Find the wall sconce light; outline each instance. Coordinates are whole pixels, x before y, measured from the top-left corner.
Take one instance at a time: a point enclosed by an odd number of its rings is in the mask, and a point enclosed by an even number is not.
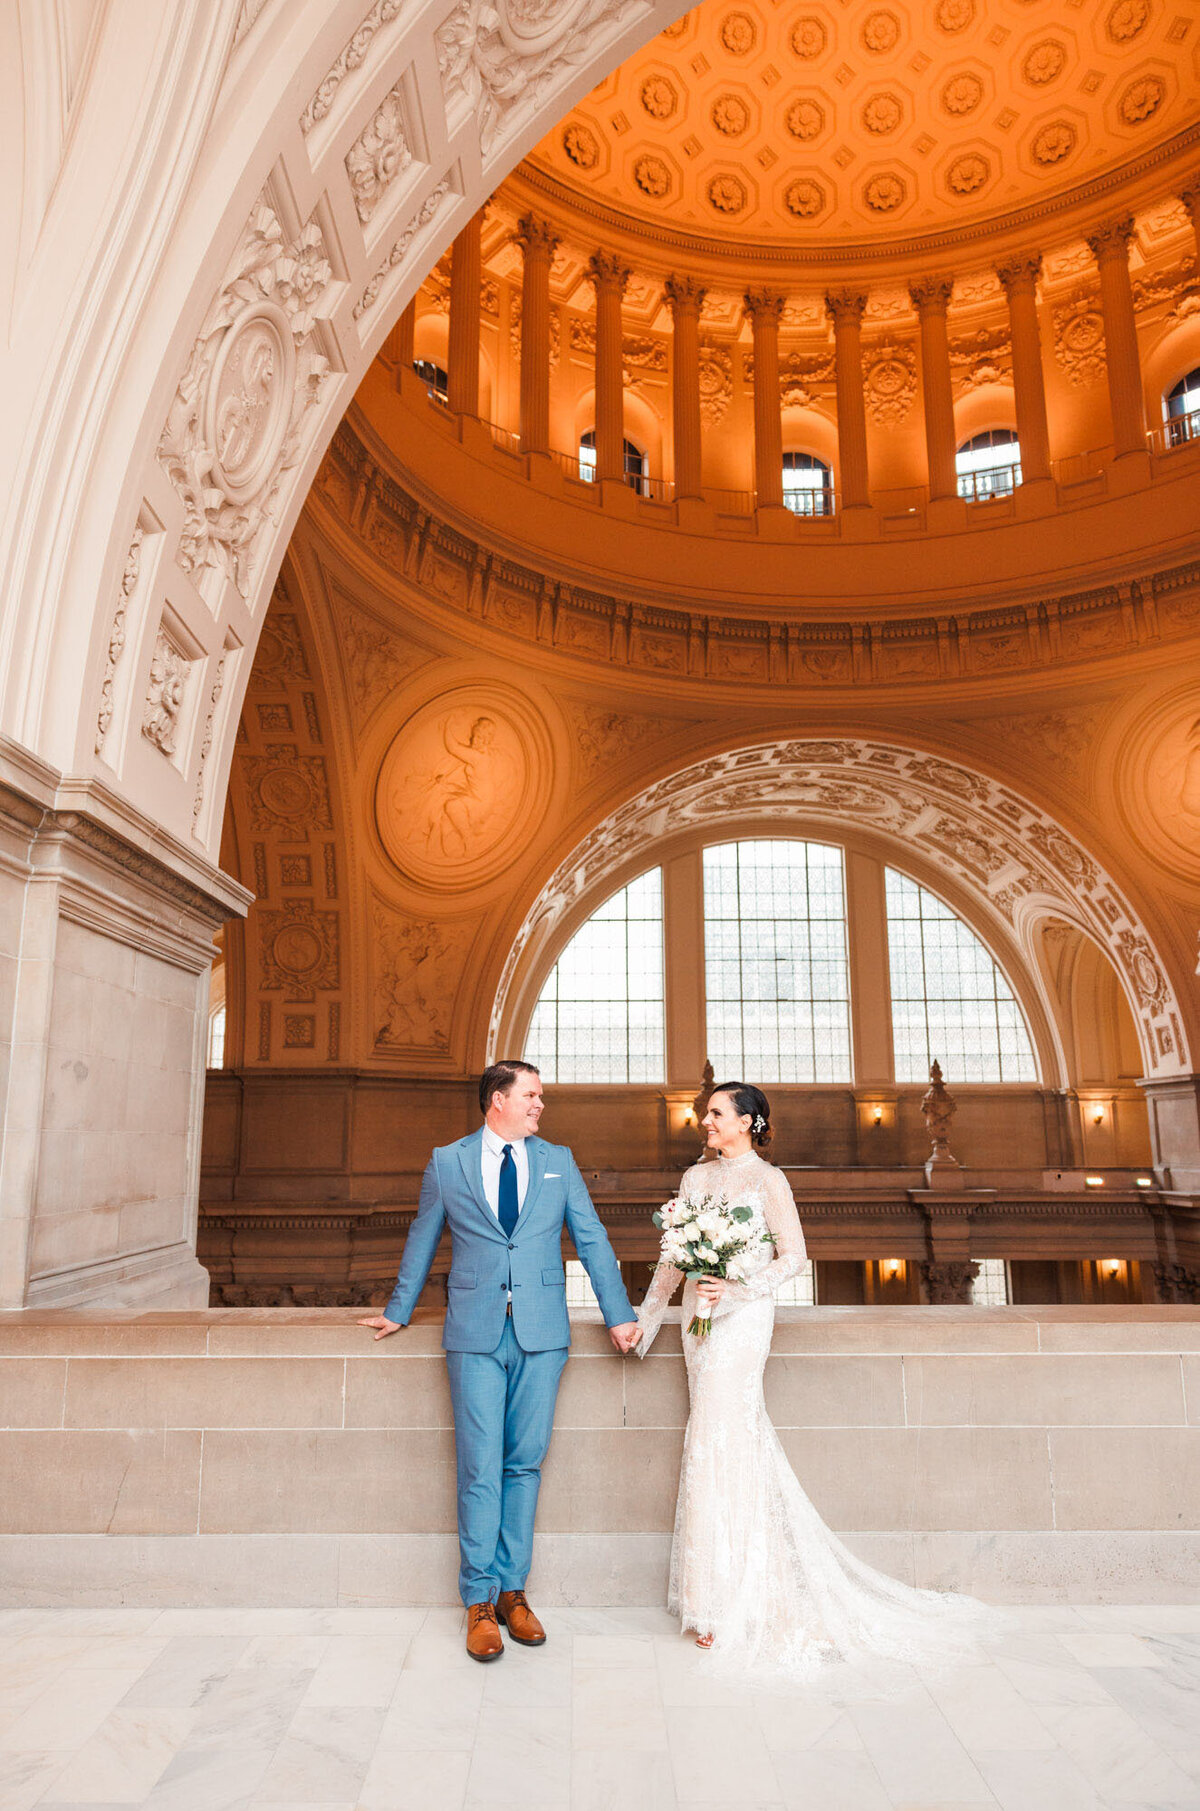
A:
[[[694,1113],[689,1109],[684,1112],[683,1121],[684,1128],[692,1128],[696,1124]]]
[[[1086,1187],[1093,1188],[1104,1186],[1104,1177],[1095,1175],[1088,1175],[1084,1177]]]
[[[896,1258],[892,1258],[883,1261],[882,1269],[887,1280],[894,1281],[898,1279],[901,1273],[904,1261]]]
[[[872,1109],[872,1122],[875,1128],[881,1127],[883,1120],[883,1107],[877,1103]]]
[[[1139,1176],[1135,1178],[1135,1185],[1140,1188],[1147,1188],[1155,1186],[1154,1178],[1145,1176]]]
[[[1115,1279],[1119,1276],[1122,1265],[1122,1261],[1118,1259],[1110,1259],[1103,1261],[1103,1266],[1107,1274],[1110,1279]]]
[[[1098,1126],[1104,1122],[1105,1116],[1105,1112],[1103,1106],[1097,1106],[1094,1110],[1092,1116],[1093,1124]]]

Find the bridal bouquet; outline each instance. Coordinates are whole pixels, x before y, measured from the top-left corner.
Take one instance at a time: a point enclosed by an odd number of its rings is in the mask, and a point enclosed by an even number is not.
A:
[[[684,1272],[688,1279],[720,1278],[740,1282],[749,1274],[748,1253],[753,1243],[773,1243],[769,1233],[754,1235],[754,1208],[751,1202],[727,1199],[723,1194],[707,1194],[692,1198],[671,1200],[652,1216],[653,1222],[662,1231],[661,1259]],[[687,1328],[689,1334],[702,1338],[711,1334],[712,1318],[696,1314]]]

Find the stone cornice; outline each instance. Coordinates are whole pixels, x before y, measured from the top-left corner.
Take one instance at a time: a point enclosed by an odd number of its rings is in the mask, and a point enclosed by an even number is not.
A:
[[[656,249],[669,261],[682,253],[723,266],[736,265],[742,273],[753,263],[825,270],[847,264],[880,264],[962,249],[970,258],[955,274],[960,276],[988,262],[984,248],[989,240],[998,241],[997,256],[1009,253],[1004,241],[1061,218],[1065,237],[1081,236],[1097,223],[1093,217],[1076,225],[1069,216],[1089,212],[1137,182],[1190,155],[1200,143],[1199,121],[1122,164],[1087,181],[1011,211],[941,232],[846,242],[798,238],[774,242],[693,233],[621,211],[526,161],[520,166],[519,183],[573,218]],[[1180,187],[1191,186],[1192,168],[1180,173]]]
[[[981,683],[1127,655],[1141,646],[1200,635],[1200,559],[1124,575],[1119,582],[1015,601],[994,600],[972,607],[933,603],[924,615],[877,616],[867,619],[755,616],[728,602],[697,610],[660,598],[606,589],[591,575],[534,568],[520,543],[483,542],[475,524],[445,518],[371,433],[367,446],[346,418],[315,481],[310,505],[326,513],[378,569],[377,583],[385,593],[394,589],[396,573],[430,593],[421,581],[436,569],[438,606],[482,623],[501,637],[549,648],[592,665],[640,670],[663,682],[791,685],[809,692],[894,684]]]

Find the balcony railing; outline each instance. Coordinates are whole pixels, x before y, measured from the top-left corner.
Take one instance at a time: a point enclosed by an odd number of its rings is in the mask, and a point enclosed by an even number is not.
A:
[[[1164,453],[1194,441],[1200,441],[1200,410],[1193,410],[1183,414],[1171,417],[1159,427],[1149,432],[1148,441],[1151,451],[1155,453]]]
[[[811,488],[785,487],[783,493],[783,505],[796,516],[814,518],[832,517],[835,513],[835,494],[832,487]]]
[[[1008,464],[992,466],[958,474],[958,495],[969,502],[986,502],[1009,496],[1022,483],[1020,462]]]

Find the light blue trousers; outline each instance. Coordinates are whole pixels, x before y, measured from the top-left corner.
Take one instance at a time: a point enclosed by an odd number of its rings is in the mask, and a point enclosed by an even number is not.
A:
[[[517,1343],[511,1319],[506,1319],[501,1341],[491,1353],[446,1352],[455,1427],[457,1466],[457,1511],[460,1552],[459,1588],[464,1605],[495,1600],[498,1591],[523,1590],[530,1570],[535,1517],[542,1465],[550,1443],[559,1382],[568,1354],[566,1347],[526,1353]]]

